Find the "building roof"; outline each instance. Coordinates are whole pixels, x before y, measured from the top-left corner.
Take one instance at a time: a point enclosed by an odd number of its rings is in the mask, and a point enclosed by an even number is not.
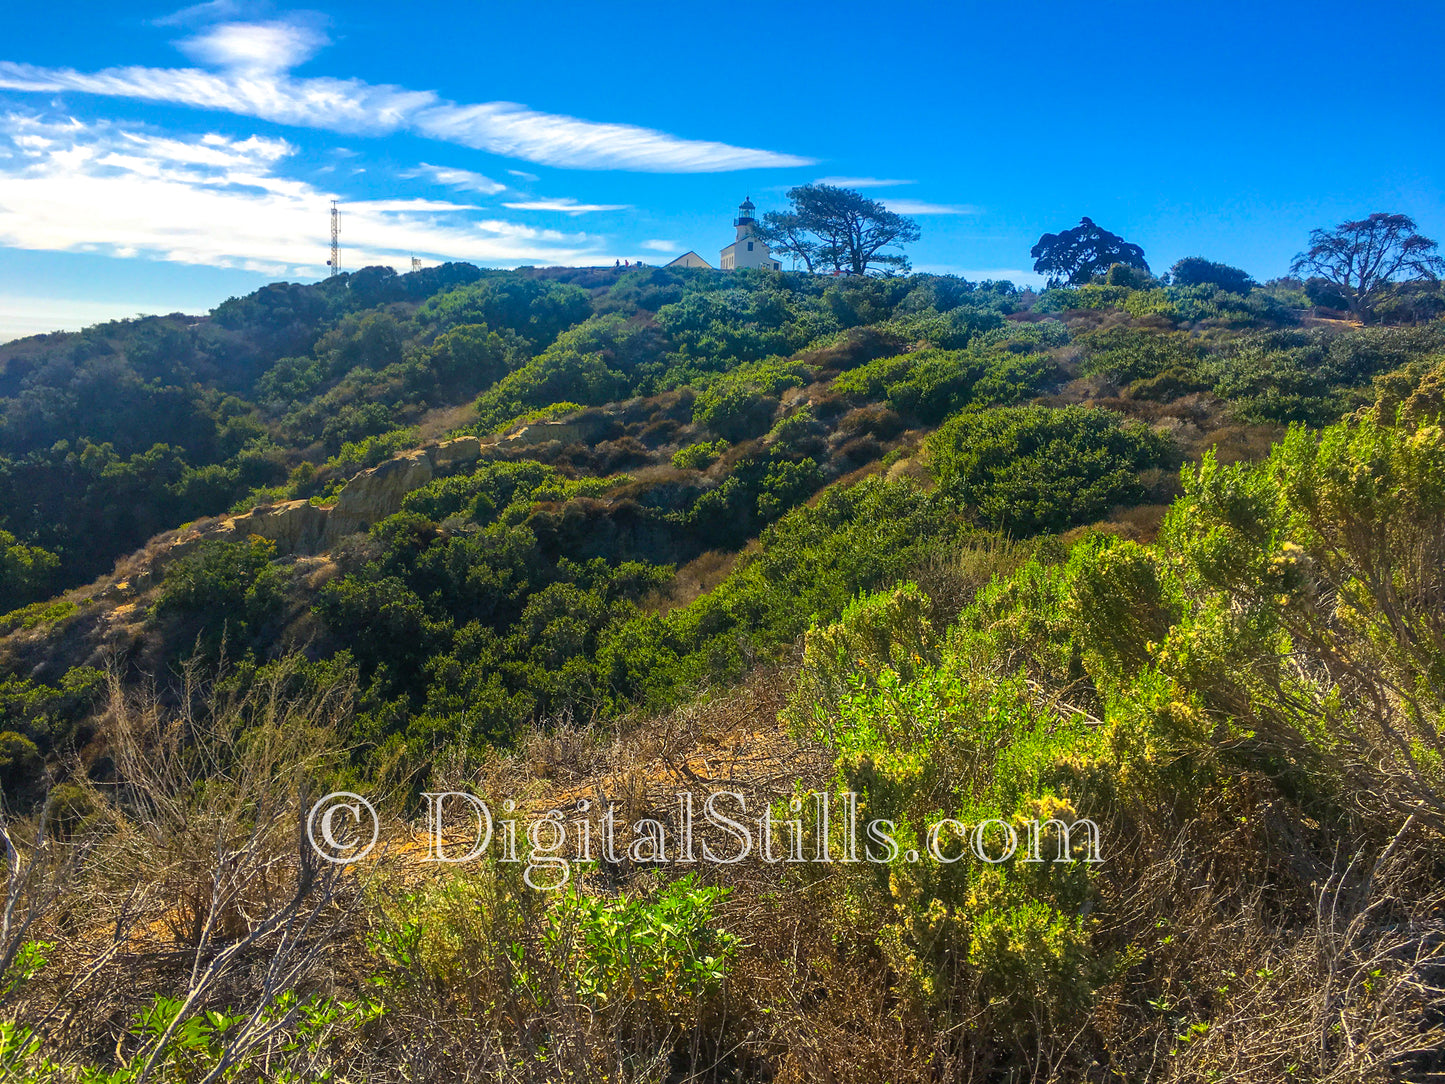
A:
[[[683,263],[690,256],[701,262],[706,267],[711,268],[711,265],[706,260],[693,250],[690,250],[663,266],[669,267]]]

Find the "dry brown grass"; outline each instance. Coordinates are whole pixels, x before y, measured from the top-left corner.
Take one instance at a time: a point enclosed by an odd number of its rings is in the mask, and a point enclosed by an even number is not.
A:
[[[951,547],[933,551],[912,573],[912,578],[932,602],[930,619],[936,629],[945,629],[995,576],[1004,576],[1021,566],[1036,552],[1037,546],[1033,540],[1015,541],[999,535],[982,534]]]
[[[678,569],[666,591],[649,594],[640,604],[642,611],[664,615],[674,609],[684,607],[712,590],[726,578],[736,566],[741,553],[710,549]]]
[[[1191,449],[1191,458],[1198,458],[1207,449],[1212,449],[1221,464],[1258,461],[1267,457],[1272,445],[1282,439],[1285,434],[1284,426],[1254,425],[1238,423],[1226,423],[1202,434],[1197,452]]]
[[[438,407],[427,411],[417,422],[419,431],[417,443],[422,444],[443,438],[450,432],[476,421],[475,404],[469,401],[455,406]]]
[[[286,672],[246,689],[206,680],[188,667],[174,696],[123,687],[112,670],[104,727],[116,781],[103,786],[75,777],[61,836],[46,838],[47,809],[29,826],[23,861],[11,850],[12,896],[30,919],[28,928],[7,926],[1,941],[36,938],[46,943],[47,965],[35,978],[5,988],[8,1016],[29,1029],[58,1066],[101,1063],[128,1068],[136,1084],[157,1078],[170,1037],[190,1018],[219,1004],[240,1015],[221,1059],[204,1078],[221,1079],[230,1064],[281,1033],[268,1011],[281,993],[304,985],[320,960],[347,930],[349,889],[343,867],[321,862],[304,843],[307,779],[335,754],[327,740],[349,711],[349,687],[307,688]],[[133,1017],[161,994],[178,1000],[170,1027],[144,1035],[133,1030]]]
[[[839,432],[854,437],[862,435],[869,435],[883,441],[888,441],[899,435],[904,429],[903,420],[895,411],[881,404],[873,404],[852,409],[838,421],[837,428]]]
[[[384,1017],[360,1030],[336,1025],[324,1059],[347,1079],[375,1081],[606,1081],[620,1084],[743,1081],[1289,1081],[1431,1080],[1439,1072],[1440,1006],[1445,1003],[1445,895],[1439,888],[1438,838],[1413,822],[1391,839],[1360,836],[1350,852],[1263,779],[1247,775],[1203,800],[1209,816],[1156,815],[1106,824],[1111,853],[1101,876],[1098,939],[1131,960],[1080,1014],[1022,1045],[977,1027],[984,1007],[962,966],[948,1007],[925,1008],[903,992],[874,941],[885,910],[842,871],[757,862],[695,868],[704,882],[730,890],[717,918],[744,944],[722,988],[669,1014],[637,1001],[598,1005],[556,961],[557,928],[539,899],[505,894],[483,874],[422,865],[417,841],[398,841],[392,859],[371,866],[370,918],[330,922],[295,982],[303,989],[359,997],[379,968],[390,976]],[[826,751],[787,735],[776,719],[794,679],[787,667],[756,670],[744,684],[665,713],[634,716],[606,729],[563,719],[527,731],[508,752],[438,763],[432,786],[516,798],[530,811],[614,808],[624,822],[648,815],[675,827],[678,793],[739,792],[753,811],[802,789],[826,787],[833,771]],[[140,1056],[125,1022],[154,993],[185,988],[202,939],[222,947],[243,941],[258,916],[276,913],[296,877],[274,844],[240,893],[206,903],[218,869],[196,843],[142,833],[147,844],[108,850],[105,877],[78,878],[41,922],[59,943],[50,972],[8,1009],[22,1019],[42,1018],[72,986],[85,995],[89,1012],[61,1011],[47,1026],[53,1049],[93,1063]],[[456,901],[429,915],[451,924],[453,971],[435,974],[382,963],[364,941],[382,920],[376,906],[451,880],[482,887],[493,911]],[[1027,559],[1029,544],[983,539],[916,570],[941,609],[954,612],[990,577]],[[209,987],[197,1004],[255,1006],[263,996],[260,951]],[[654,874],[625,862],[588,876],[585,890],[613,896],[647,895]],[[142,778],[170,770],[140,743],[127,774]],[[147,793],[180,796],[175,786],[151,784]],[[128,879],[133,891],[106,889]]]

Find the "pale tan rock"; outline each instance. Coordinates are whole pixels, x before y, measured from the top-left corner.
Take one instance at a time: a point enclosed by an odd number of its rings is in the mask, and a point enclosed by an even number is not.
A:
[[[244,515],[235,517],[231,522],[231,534],[235,540],[243,540],[251,535],[256,535],[276,542],[278,553],[287,554],[314,552],[323,540],[328,518],[326,511],[312,505],[306,500],[296,500],[274,505],[258,507]]]
[[[322,542],[327,547],[342,536],[360,531],[399,511],[406,494],[429,482],[434,475],[432,461],[425,451],[417,450],[389,460],[355,476],[342,488],[337,502],[327,515]]]
[[[134,594],[134,589],[128,580],[122,580],[111,584],[93,596],[95,600],[108,602],[122,599]]]
[[[595,430],[594,426],[565,422],[544,422],[527,425],[504,439],[502,443],[508,445],[530,446],[555,441],[566,443],[583,442],[588,441]]]
[[[481,456],[481,442],[476,436],[464,436],[442,442],[429,451],[434,468],[438,469],[475,461]]]

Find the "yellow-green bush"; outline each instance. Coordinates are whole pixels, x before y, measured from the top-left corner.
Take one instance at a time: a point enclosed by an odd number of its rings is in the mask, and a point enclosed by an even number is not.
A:
[[[905,583],[891,591],[861,597],[850,603],[837,623],[811,629],[805,634],[802,667],[783,716],[796,733],[818,730],[826,735],[836,718],[838,705],[857,677],[871,681],[887,665],[907,680],[922,661],[937,661],[935,636],[928,617],[929,601],[913,583]]]
[[[997,866],[975,859],[952,828],[932,840],[945,863],[930,854],[929,827],[947,818],[971,827],[994,819],[1009,824],[1023,841],[1029,820],[1073,822],[1105,788],[1098,783],[1106,748],[1101,732],[1034,703],[1025,671],[1006,672],[986,641],[971,641],[966,629],[954,631],[940,656],[925,615],[927,602],[911,585],[855,602],[838,624],[809,632],[802,677],[789,712],[798,720],[809,704],[821,737],[836,751],[836,789],[857,793],[859,826],[877,819],[893,822],[896,851],[890,858],[860,833],[860,864],[850,868],[858,907],[881,903],[885,916],[876,944],[912,995],[936,1011],[967,1013],[1010,1036],[1027,1035],[1041,1006],[1050,1017],[1082,1008],[1109,967],[1093,943],[1085,906],[1093,891],[1084,852],[1076,848],[1073,861],[1028,863],[1026,845]],[[842,827],[834,825],[834,848],[843,846]],[[1042,847],[1059,845],[1050,832]]]

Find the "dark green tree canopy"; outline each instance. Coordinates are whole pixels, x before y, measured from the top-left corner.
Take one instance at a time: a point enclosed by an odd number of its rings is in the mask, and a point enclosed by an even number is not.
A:
[[[830,269],[833,273],[851,275],[904,273],[911,265],[906,255],[883,250],[915,241],[921,236],[916,221],[889,211],[882,203],[863,196],[855,190],[823,184],[812,184],[792,188],[787,194],[793,209],[785,212],[767,212],[758,229],[759,235],[778,253],[800,258],[811,273]]]
[[[1416,232],[1416,223],[1408,215],[1376,213],[1363,220],[1343,222],[1333,230],[1317,229],[1310,234],[1310,249],[1296,256],[1291,265],[1292,273],[1299,274],[1308,272],[1334,284],[1347,302],[1351,314],[1365,322],[1370,318],[1376,305],[1391,289],[1391,283],[1402,280],[1436,280],[1445,269],[1445,260],[1435,254],[1437,243]]]
[[[1222,290],[1239,294],[1247,294],[1256,283],[1246,271],[1199,257],[1187,257],[1176,262],[1170,270],[1172,284],[1178,286],[1212,285]]]
[[[1098,226],[1086,216],[1077,227],[1054,234],[1044,234],[1030,251],[1035,260],[1034,271],[1049,276],[1049,286],[1064,284],[1078,285],[1118,264],[1149,271],[1142,248]]]

